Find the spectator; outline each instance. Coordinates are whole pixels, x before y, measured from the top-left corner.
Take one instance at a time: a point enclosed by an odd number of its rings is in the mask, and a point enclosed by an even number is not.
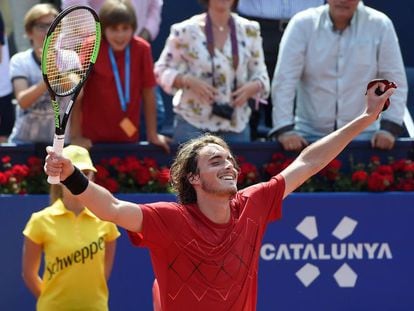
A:
[[[259,1],[255,0],[239,0],[238,7],[238,11],[240,15],[249,19],[259,22],[261,32],[263,39],[263,46],[265,62],[270,80],[272,80],[278,54],[279,44],[285,28],[291,17],[298,12],[311,7],[315,7],[323,4],[325,0],[263,0]],[[264,125],[269,128],[272,128],[272,104],[270,95],[267,99],[267,104],[260,106],[260,109],[253,109],[250,119],[251,137],[253,141],[260,138],[260,134],[258,128],[263,113]]]
[[[12,85],[10,80],[9,67],[9,52],[6,32],[4,23],[2,15],[0,10],[0,75],[2,78],[0,81],[0,143],[7,142],[9,136],[13,127],[15,118],[15,109],[12,103],[13,91]]]
[[[153,284],[155,297],[159,294],[162,310],[256,310],[258,265],[262,240],[268,225],[282,216],[282,200],[303,183],[337,157],[350,141],[368,126],[375,121],[394,89],[388,89],[381,97],[375,94],[375,88],[385,89],[385,84],[377,83],[367,91],[365,111],[349,123],[306,148],[288,167],[267,182],[257,184],[237,191],[238,168],[228,145],[221,139],[213,135],[205,135],[187,142],[181,146],[171,167],[171,184],[178,193],[178,202],[160,202],[148,204],[139,204],[118,200],[107,190],[90,181],[66,159],[55,154],[51,147],[47,148],[45,171],[50,176],[58,176],[64,185],[99,218],[114,222],[128,230],[131,241],[135,245],[149,248],[157,282]]]
[[[50,4],[36,4],[27,12],[24,18],[24,26],[27,38],[30,40],[31,48],[27,50],[13,55],[10,61],[10,74],[14,90],[14,94],[18,104],[15,123],[9,139],[11,143],[21,144],[32,143],[49,143],[53,141],[54,131],[54,115],[46,85],[43,80],[40,65],[42,53],[43,42],[49,27],[58,14],[56,8]]]
[[[108,310],[108,293],[107,282],[110,276],[113,264],[116,246],[116,240],[120,234],[117,228],[114,224],[102,221],[93,214],[73,195],[61,185],[51,185],[50,197],[52,205],[32,215],[23,232],[25,237],[23,251],[23,277],[26,284],[37,300],[37,310]],[[72,145],[64,148],[63,153],[66,157],[70,158],[76,166],[92,179],[96,170],[92,163],[87,150],[81,147]],[[42,254],[44,253],[44,267],[43,277],[38,276]]]
[[[396,82],[398,87],[390,107],[377,122],[373,124],[356,139],[371,139],[372,146],[381,149],[391,149],[397,136],[401,131],[407,96],[407,84],[404,67],[397,37],[392,22],[385,14],[366,6],[359,0],[346,1],[338,0],[329,0],[326,5],[300,12],[292,18],[287,27],[281,41],[278,60],[272,84],[274,134],[286,150],[299,150],[308,144],[308,140],[323,136],[341,127],[363,111],[364,107],[364,99],[363,94],[369,81],[376,78],[381,78]],[[296,108],[293,107],[296,95]]]
[[[137,21],[137,27],[134,33],[148,42],[151,42],[155,40],[159,32],[161,20],[161,13],[163,5],[163,0],[132,0],[131,2],[135,10]],[[98,12],[106,0],[62,0],[62,9],[65,9],[70,6],[77,5],[85,5],[89,6]],[[165,120],[165,109],[163,99],[159,88],[157,85],[156,90],[157,125],[157,130],[160,131]],[[140,128],[142,138],[146,137],[145,124],[145,120],[144,118]]]
[[[153,62],[150,45],[141,38],[132,36],[137,26],[137,21],[131,3],[125,0],[106,0],[99,13],[103,31],[103,38],[97,60],[93,69],[74,108],[72,119],[72,142],[88,148],[94,143],[136,142],[140,139],[139,126],[141,102],[143,106],[146,123],[148,141],[169,151],[168,138],[157,133],[155,97],[154,87],[156,83],[153,72]]]
[[[173,105],[175,116],[173,142],[180,143],[207,131],[220,135],[230,142],[241,141],[250,141],[250,129],[248,125],[251,110],[247,102],[249,98],[263,99],[267,97],[269,89],[269,80],[264,61],[260,32],[258,23],[243,18],[232,12],[237,3],[234,1],[204,0],[199,2],[206,6],[207,12],[190,18],[171,27],[171,31],[160,57],[155,66],[155,71],[158,82],[167,93],[174,94]]]

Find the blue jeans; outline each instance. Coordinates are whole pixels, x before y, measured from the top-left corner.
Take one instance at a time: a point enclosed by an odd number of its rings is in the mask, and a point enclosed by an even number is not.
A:
[[[247,123],[244,130],[239,133],[227,131],[223,131],[213,132],[208,130],[200,129],[192,125],[185,120],[179,115],[175,115],[174,126],[173,143],[180,144],[206,133],[210,133],[219,136],[229,143],[234,142],[250,142],[250,128]]]

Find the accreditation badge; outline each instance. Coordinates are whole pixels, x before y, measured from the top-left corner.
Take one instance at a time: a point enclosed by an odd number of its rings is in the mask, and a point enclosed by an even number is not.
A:
[[[128,137],[131,137],[136,134],[137,130],[137,128],[133,123],[128,117],[124,117],[119,124],[119,125]]]

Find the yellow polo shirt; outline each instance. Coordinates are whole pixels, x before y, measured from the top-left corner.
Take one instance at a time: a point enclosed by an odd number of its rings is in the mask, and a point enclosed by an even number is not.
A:
[[[104,271],[105,243],[115,240],[120,234],[115,224],[99,220],[90,210],[84,209],[78,216],[65,208],[61,200],[57,200],[54,204],[38,212],[33,213],[23,232],[24,235],[34,242],[43,246],[44,256],[44,263],[43,282],[41,292],[37,302],[37,311],[78,310],[108,310],[108,291]]]

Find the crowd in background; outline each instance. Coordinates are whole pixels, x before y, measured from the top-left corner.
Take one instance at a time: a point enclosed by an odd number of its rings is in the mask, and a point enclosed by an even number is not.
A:
[[[231,11],[223,11],[223,1],[200,1],[200,13],[174,25],[161,25],[172,29],[158,60],[152,60],[151,44],[160,30],[163,0],[143,1],[120,1],[122,9],[113,4],[104,5],[105,0],[64,0],[50,4],[36,5],[29,9],[23,21],[25,36],[30,43],[30,48],[12,55],[10,62],[2,25],[2,60],[0,68],[9,79],[3,79],[0,88],[0,140],[16,144],[37,143],[50,144],[53,136],[53,115],[39,67],[42,43],[49,25],[59,11],[75,4],[89,5],[100,14],[103,30],[103,39],[96,66],[76,102],[66,141],[89,148],[96,143],[125,143],[146,140],[168,152],[170,143],[181,143],[206,132],[218,134],[230,142],[246,142],[267,139],[278,140],[286,151],[299,151],[315,139],[323,136],[342,126],[362,111],[366,84],[371,80],[381,78],[396,82],[398,87],[389,110],[358,139],[371,140],[373,148],[392,149],[396,138],[403,132],[403,120],[407,98],[407,84],[403,62],[397,36],[392,22],[385,14],[367,6],[361,1],[322,0],[310,1],[232,1]],[[165,129],[165,105],[171,105],[174,117],[172,129]],[[158,84],[172,99],[164,102]],[[16,106],[12,105],[12,96],[16,99]],[[124,81],[129,74],[133,78]]]

